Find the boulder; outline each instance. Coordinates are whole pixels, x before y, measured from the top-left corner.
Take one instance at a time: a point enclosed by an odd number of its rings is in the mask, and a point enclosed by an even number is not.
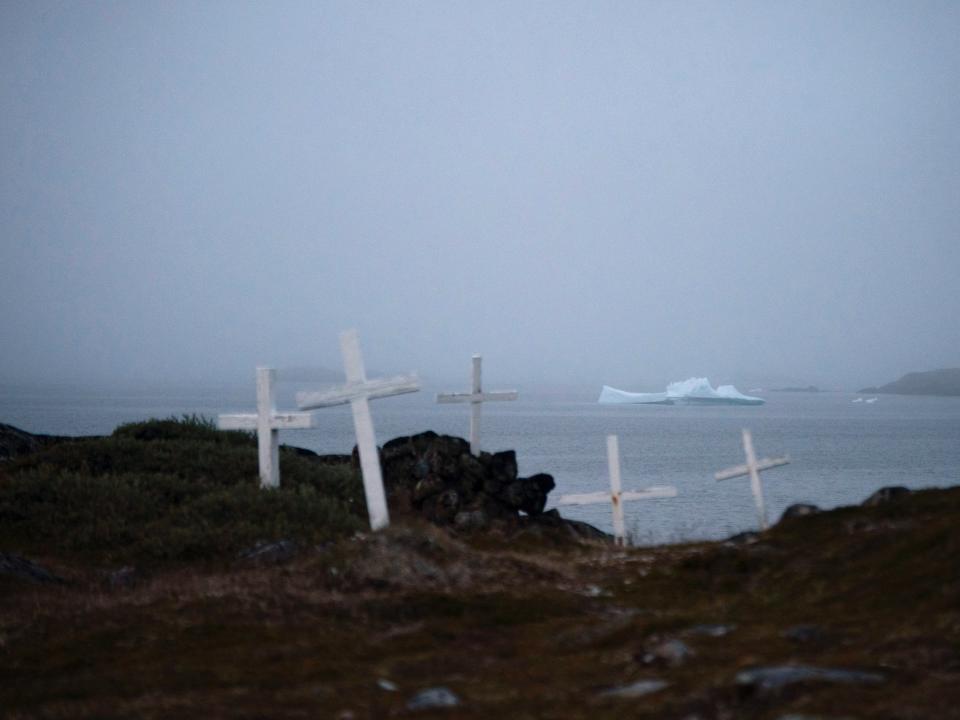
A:
[[[912,493],[912,491],[908,488],[904,486],[890,486],[879,489],[862,502],[862,507],[875,507],[889,503],[900,499]]]
[[[407,709],[413,711],[427,710],[441,708],[450,708],[459,706],[461,703],[460,698],[450,689],[442,686],[423,689],[412,697],[407,703]]]
[[[667,687],[668,683],[659,679],[644,679],[622,686],[615,687],[604,691],[600,693],[600,697],[604,699],[624,699],[626,700],[639,698],[659,691]]]
[[[864,671],[799,665],[759,667],[741,671],[736,675],[735,682],[742,692],[751,694],[756,693],[766,694],[775,692],[789,686],[802,683],[859,684],[877,684],[884,680],[883,676],[876,673]]]
[[[560,536],[570,540],[603,541],[612,541],[612,536],[585,522],[568,519],[561,516],[558,510],[554,508],[538,515],[523,518],[520,526],[522,533],[531,536]]]
[[[646,664],[657,664],[672,667],[679,667],[694,655],[690,647],[682,641],[674,638],[650,644],[639,658]]]
[[[724,543],[725,545],[730,546],[750,545],[756,543],[760,538],[760,533],[753,531],[745,531],[736,534],[728,538]]]
[[[804,517],[820,513],[821,511],[819,507],[815,505],[807,503],[796,503],[787,507],[781,516],[780,520],[781,522],[788,519],[795,518]]]

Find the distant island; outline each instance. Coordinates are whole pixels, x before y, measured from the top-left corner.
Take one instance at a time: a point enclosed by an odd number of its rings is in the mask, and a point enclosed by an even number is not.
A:
[[[960,396],[960,368],[950,368],[930,371],[909,373],[895,381],[879,387],[870,387],[859,390],[858,393],[871,394],[934,395],[939,396]]]
[[[823,392],[816,386],[810,385],[806,387],[793,387],[777,388],[771,389],[771,392],[784,392],[807,393],[816,393]]]

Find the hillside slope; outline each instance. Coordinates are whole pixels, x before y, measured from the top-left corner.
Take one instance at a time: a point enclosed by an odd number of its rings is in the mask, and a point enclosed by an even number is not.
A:
[[[533,525],[520,532],[457,534],[417,522],[399,523],[375,535],[329,524],[316,533],[290,519],[329,518],[322,490],[328,485],[347,509],[354,478],[316,476],[290,462],[286,478],[300,471],[312,502],[299,515],[295,504],[270,505],[270,492],[237,507],[227,502],[227,475],[205,481],[215,499],[188,501],[188,523],[175,513],[155,527],[180,553],[161,561],[147,535],[108,516],[79,511],[89,497],[104,499],[117,480],[108,472],[77,483],[76,474],[109,458],[134,500],[157,473],[138,475],[134,462],[161,462],[159,444],[137,460],[124,437],[125,456],[105,456],[102,442],[76,444],[61,452],[80,469],[67,475],[70,505],[50,512],[37,457],[20,458],[17,472],[0,470],[0,705],[10,717],[212,717],[681,718],[780,718],[790,714],[838,718],[960,718],[960,488],[882,494],[869,504],[792,518],[744,541],[623,549]],[[297,533],[297,542],[236,554],[236,543],[278,526]],[[256,466],[227,439],[211,459],[218,466],[232,457],[252,483]],[[56,517],[70,519],[80,537],[68,544],[48,525]],[[112,547],[119,527],[135,540],[126,548]],[[185,489],[161,472],[161,488]],[[256,512],[273,519],[264,524],[243,514]]]
[[[951,368],[931,371],[909,373],[895,381],[879,387],[871,387],[860,390],[859,393],[872,394],[936,395],[941,396],[960,396],[960,368]]]

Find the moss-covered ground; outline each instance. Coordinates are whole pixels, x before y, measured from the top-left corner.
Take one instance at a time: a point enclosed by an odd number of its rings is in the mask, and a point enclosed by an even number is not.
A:
[[[71,541],[56,528],[72,511],[48,508],[40,478],[56,481],[55,463],[32,458],[0,472],[0,551],[24,554],[67,579],[66,585],[0,579],[0,714],[9,717],[275,717],[626,718],[779,718],[791,714],[839,718],[960,718],[960,489],[921,491],[878,507],[845,508],[780,523],[750,545],[711,543],[629,549],[546,538],[456,538],[427,525],[397,525],[377,535],[356,534],[356,526],[326,524],[318,510],[316,536],[289,519],[285,505],[239,505],[235,512],[274,512],[272,521],[235,535],[225,526],[193,541],[191,552],[160,553],[141,531],[126,529],[128,549],[109,547],[95,532]],[[807,683],[768,693],[739,686],[734,679],[745,667],[798,664],[869,671],[885,678],[874,684]],[[237,558],[235,550],[247,541],[275,539],[293,533],[301,550],[292,560],[264,565]],[[322,481],[305,466],[301,482],[338,501],[357,518],[350,477]],[[418,690],[446,686],[462,700],[458,707],[412,712],[406,704]],[[118,477],[166,477],[163,467],[117,466],[115,473],[98,471],[91,462],[68,471],[91,482]],[[104,497],[75,479],[62,486],[76,504],[71,533],[91,523],[84,493]],[[668,686],[641,698],[613,699],[603,691],[645,679],[662,679]],[[677,665],[646,657],[653,647],[670,638],[682,640],[693,654]],[[140,522],[166,532],[169,507],[157,499]],[[137,566],[132,585],[111,586],[106,576],[122,562]],[[36,518],[14,516],[30,506],[23,486],[40,498]],[[189,515],[203,522],[223,515],[203,504]],[[235,482],[226,476],[207,479],[214,494]],[[255,483],[255,459],[238,476]],[[703,625],[724,625],[727,634],[705,632]],[[783,633],[798,626],[813,626],[791,638]]]

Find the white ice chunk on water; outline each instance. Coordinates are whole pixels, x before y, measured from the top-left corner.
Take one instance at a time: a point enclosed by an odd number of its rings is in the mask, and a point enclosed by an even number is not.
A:
[[[599,403],[608,403],[613,404],[617,403],[636,404],[663,404],[670,405],[675,404],[673,400],[667,396],[667,393],[638,393],[628,392],[604,385],[598,400]]]
[[[632,393],[607,386],[603,386],[598,403],[660,404],[761,405],[766,401],[761,398],[742,394],[733,385],[723,385],[714,389],[707,378],[690,378],[686,380],[674,382],[668,385],[665,393]]]

